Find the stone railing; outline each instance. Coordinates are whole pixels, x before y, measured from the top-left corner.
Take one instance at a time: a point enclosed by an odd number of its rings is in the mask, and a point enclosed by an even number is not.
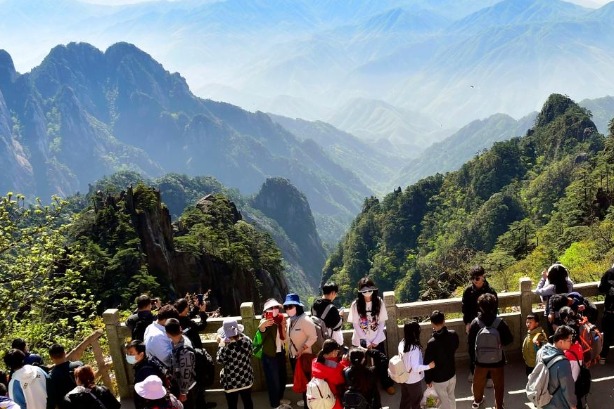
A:
[[[403,327],[402,322],[415,317],[421,318],[429,316],[432,311],[437,309],[449,315],[456,314],[461,315],[461,298],[455,298],[423,302],[417,302],[397,304],[394,292],[390,291],[383,294],[384,303],[388,313],[387,330],[387,348],[389,352],[396,353],[399,341],[403,338]],[[514,337],[514,342],[505,349],[510,353],[515,354],[520,352],[522,341],[526,333],[524,318],[530,312],[542,312],[537,308],[540,298],[532,293],[533,285],[531,279],[523,278],[520,282],[520,291],[499,294],[499,307],[500,315],[510,328]],[[120,396],[124,398],[132,397],[133,373],[132,368],[126,362],[124,356],[124,346],[130,337],[130,330],[119,319],[118,309],[108,309],[103,315]],[[253,302],[245,302],[240,307],[241,317],[234,317],[245,326],[245,334],[252,338],[262,317],[256,314]],[[447,328],[456,330],[460,337],[460,346],[456,354],[458,361],[468,360],[467,343],[464,324],[461,318],[446,319]],[[217,347],[214,334],[222,326],[223,318],[212,318],[208,320],[207,333],[211,335],[204,334],[203,343],[208,352],[215,358]],[[573,289],[588,297],[598,296],[597,282],[576,284]],[[253,362],[255,373],[254,390],[261,390],[265,388],[261,361],[254,358]],[[430,322],[421,322],[421,341],[424,346],[432,334]],[[352,330],[346,330],[343,335],[346,346],[351,344]],[[221,367],[217,369],[214,388],[219,388],[218,378]],[[602,303],[597,302],[598,309],[602,312]]]

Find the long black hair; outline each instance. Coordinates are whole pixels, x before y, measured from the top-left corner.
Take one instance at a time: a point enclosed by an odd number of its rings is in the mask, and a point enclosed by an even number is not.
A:
[[[403,352],[409,352],[412,347],[416,347],[422,350],[422,347],[420,343],[420,331],[421,331],[419,323],[415,320],[405,323],[403,328],[404,334],[404,347]]]
[[[374,281],[367,277],[364,277],[359,280],[358,285],[358,290],[359,292],[356,301],[357,311],[360,316],[367,316],[366,303],[364,296],[360,293],[361,289],[367,287],[375,287]],[[371,313],[372,316],[375,317],[379,316],[380,311],[381,307],[381,301],[378,295],[378,291],[374,289],[371,299],[372,304]]]
[[[347,378],[348,388],[356,390],[366,397],[372,389],[374,373],[366,366],[367,351],[365,349],[354,347],[349,352],[350,367],[346,369],[347,373]]]
[[[567,284],[567,279],[569,274],[566,267],[559,263],[556,263],[548,268],[547,277],[549,283],[554,284],[555,288],[555,292],[558,294],[563,293],[567,293],[569,290]]]

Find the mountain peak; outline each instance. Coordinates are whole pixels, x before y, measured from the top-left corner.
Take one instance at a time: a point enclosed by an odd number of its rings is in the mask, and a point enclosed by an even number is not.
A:
[[[13,82],[13,81],[17,75],[15,68],[14,63],[11,56],[8,52],[4,50],[0,50],[0,83],[3,83],[7,78],[9,82]]]

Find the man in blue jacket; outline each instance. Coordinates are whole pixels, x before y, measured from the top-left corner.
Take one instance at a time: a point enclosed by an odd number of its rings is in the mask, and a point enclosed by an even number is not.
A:
[[[548,390],[553,392],[551,401],[542,409],[576,409],[577,401],[575,393],[575,385],[572,374],[570,362],[566,357],[553,364],[549,371],[549,381]],[[560,355],[564,355],[564,351],[570,348],[572,344],[573,329],[565,325],[558,327],[553,336],[553,344],[546,344],[538,354],[538,359],[542,359],[546,365],[553,359]]]

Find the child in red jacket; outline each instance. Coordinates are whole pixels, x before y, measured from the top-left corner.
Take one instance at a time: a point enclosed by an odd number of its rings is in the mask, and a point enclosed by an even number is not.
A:
[[[339,357],[342,350],[338,343],[332,339],[326,339],[323,344],[322,349],[312,363],[312,378],[317,378],[325,380],[336,399],[335,405],[332,409],[343,409],[342,399],[345,381],[343,373],[344,369],[350,365],[347,356]]]

